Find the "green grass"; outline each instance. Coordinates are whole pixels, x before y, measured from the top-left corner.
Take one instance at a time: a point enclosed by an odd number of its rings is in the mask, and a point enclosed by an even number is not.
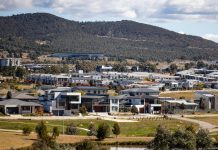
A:
[[[170,120],[149,120],[148,119],[138,122],[121,122],[119,123],[121,130],[121,132],[120,136],[153,136],[155,133],[156,127],[160,124],[165,126],[172,131],[173,131],[178,128],[184,128],[188,125],[191,125],[191,123],[186,122],[172,119]],[[0,129],[4,129],[21,130],[24,126],[25,125],[29,125],[33,130],[35,127],[40,121],[32,120],[0,120]],[[103,122],[108,123],[112,130],[112,127],[114,123],[113,121],[101,120],[79,119],[77,120],[65,120],[64,122],[65,128],[66,130],[66,125],[73,123],[78,127],[84,128],[88,128],[88,127],[91,122],[95,124],[96,128],[99,124]],[[50,132],[54,126],[58,127],[61,133],[62,133],[63,129],[63,121],[61,120],[50,120],[45,122]],[[86,135],[86,131],[82,130],[79,130],[79,135]],[[195,124],[192,124],[195,128],[199,127]]]

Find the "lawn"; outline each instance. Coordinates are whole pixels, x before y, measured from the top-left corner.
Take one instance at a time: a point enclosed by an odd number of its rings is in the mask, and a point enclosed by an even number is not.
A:
[[[173,131],[177,128],[184,128],[188,125],[191,125],[191,123],[186,122],[172,119],[170,120],[151,120],[148,119],[137,122],[121,122],[119,123],[121,130],[121,134],[119,135],[124,137],[145,136],[153,136],[155,132],[156,127],[160,124]],[[0,129],[4,129],[21,130],[26,125],[30,126],[33,130],[39,121],[33,120],[2,120],[4,119],[0,120]],[[65,120],[64,123],[64,129],[66,129],[66,125],[73,123],[78,127],[87,129],[89,125],[91,122],[96,125],[96,127],[101,123],[103,122],[108,123],[111,129],[114,123],[113,121],[88,119],[87,120],[83,119],[80,119],[76,120]],[[50,121],[45,121],[45,122],[47,126],[50,131],[55,126],[57,126],[61,132],[62,134],[63,128],[63,121],[57,120],[48,120]],[[80,129],[78,135],[86,135],[86,131]],[[193,125],[197,128],[197,124],[192,124]]]

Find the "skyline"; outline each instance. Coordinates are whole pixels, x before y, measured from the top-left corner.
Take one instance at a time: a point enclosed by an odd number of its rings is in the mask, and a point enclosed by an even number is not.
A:
[[[199,36],[218,42],[218,1],[214,0],[112,0],[107,2],[107,4],[105,0],[39,0],[35,1],[31,0],[0,0],[0,16],[9,16],[24,13],[30,13],[41,12],[50,13],[66,19],[78,21],[109,21],[130,20],[153,25],[165,28],[179,33]]]

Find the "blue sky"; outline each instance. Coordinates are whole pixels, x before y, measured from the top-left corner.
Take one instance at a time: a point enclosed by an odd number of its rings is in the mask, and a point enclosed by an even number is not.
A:
[[[108,21],[127,20],[131,20],[154,25],[162,27],[171,30],[184,34],[198,35],[199,36],[218,42],[218,0],[0,0],[0,16],[9,16],[15,14],[28,13],[41,12],[45,12],[53,14],[70,20],[83,21]]]

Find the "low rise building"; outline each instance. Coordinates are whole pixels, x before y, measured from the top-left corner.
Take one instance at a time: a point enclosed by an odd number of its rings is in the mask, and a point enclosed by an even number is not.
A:
[[[21,65],[20,60],[20,58],[0,58],[0,67],[11,67],[20,66]]]

